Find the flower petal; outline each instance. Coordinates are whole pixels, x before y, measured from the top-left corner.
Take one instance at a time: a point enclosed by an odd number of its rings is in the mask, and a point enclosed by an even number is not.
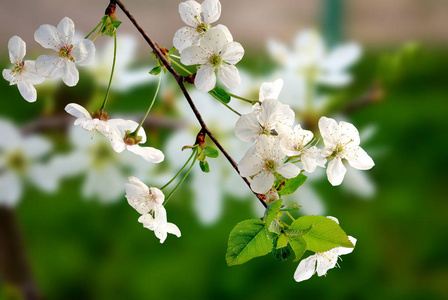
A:
[[[22,97],[27,101],[31,103],[31,102],[35,102],[37,98],[37,92],[34,86],[30,83],[22,80],[17,83],[18,88]]]
[[[195,37],[199,35],[200,34],[191,27],[187,26],[185,26],[176,31],[176,32],[173,39],[173,46],[178,50],[182,57],[182,52],[188,47],[194,45],[194,43]]]
[[[233,89],[237,87],[241,84],[241,79],[238,70],[235,66],[231,65],[221,65],[218,69],[217,73],[220,79],[225,86],[230,89]]]
[[[12,36],[14,37],[11,37],[8,43],[8,47],[10,60],[13,64],[21,63],[26,53],[26,44],[21,38],[17,36]]]
[[[316,255],[312,255],[305,259],[301,260],[294,274],[294,278],[296,282],[298,282],[306,280],[312,277],[312,276],[315,272],[317,258],[316,260]]]
[[[20,199],[23,189],[23,185],[21,181],[14,173],[9,172],[5,172],[0,174],[0,206],[14,207]]]
[[[204,64],[208,62],[209,60],[208,54],[205,50],[198,46],[191,46],[184,49],[181,54],[181,62],[185,65],[189,66],[190,65],[200,64]]]
[[[64,59],[63,63],[60,65],[62,66],[61,71],[61,77],[63,81],[66,85],[70,87],[74,86],[78,83],[79,79],[79,73],[76,67],[75,63],[67,59]]]
[[[184,1],[186,2],[181,2],[179,5],[179,12],[182,20],[188,25],[195,28],[196,27],[202,22],[201,13],[202,12],[201,5],[195,1]]]
[[[91,64],[93,62],[95,55],[95,47],[93,42],[89,40],[84,39],[75,44],[72,50],[72,54],[75,59],[75,61],[78,65],[83,66]]]
[[[341,158],[336,157],[331,161],[329,163],[326,171],[329,182],[334,186],[340,185],[342,182],[344,178],[346,171],[346,169],[342,162]]]
[[[59,23],[57,27],[57,33],[62,45],[65,46],[70,46],[72,43],[74,35],[75,30],[75,26],[73,21],[69,18],[68,17],[64,17]]]
[[[130,146],[127,146],[127,149],[132,152],[140,156],[146,160],[146,161],[154,163],[159,163],[164,160],[164,156],[163,152],[157,149],[150,147],[141,147],[138,145],[134,145]]]
[[[45,79],[44,77],[38,74],[37,73],[36,67],[35,63],[37,62],[28,60],[24,62],[24,67],[22,73],[22,79],[34,85],[42,83]]]
[[[61,42],[60,37],[57,30],[54,26],[46,24],[47,25],[41,25],[36,31],[34,35],[35,40],[42,46],[47,49],[52,49],[57,52],[60,50],[61,46]]]
[[[212,53],[214,54],[212,55],[220,55],[220,53],[223,49],[224,46],[227,42],[227,37],[225,33],[219,29],[215,28],[209,29],[204,35],[202,40],[201,41],[201,47],[207,51],[205,52]]]
[[[38,158],[48,153],[52,148],[52,144],[46,139],[36,135],[32,135],[34,136],[30,136],[23,138],[23,148],[27,157],[34,158]]]
[[[248,114],[242,115],[238,120],[235,125],[235,135],[241,140],[245,142],[251,143],[255,142],[260,130],[259,123],[257,116],[255,113],[250,113]]]
[[[215,67],[210,66],[206,65],[203,65],[198,69],[195,80],[195,85],[199,90],[203,92],[207,92],[211,90],[215,87],[216,81],[216,77],[214,71],[215,71]],[[184,53],[187,49],[182,52]]]
[[[216,25],[214,28],[221,30],[225,35],[227,40],[227,42],[231,42],[233,41],[233,37],[228,28],[224,25],[218,24],[220,25]]]
[[[342,45],[337,47],[329,53],[325,59],[321,63],[321,67],[326,70],[330,71],[337,72],[343,71],[352,65],[358,60],[362,53],[362,50],[359,44],[355,43],[347,43],[349,44]]]
[[[278,173],[287,179],[294,178],[299,175],[300,171],[300,168],[297,166],[291,163],[285,163],[287,164],[282,164],[282,165],[276,168],[276,172]]]
[[[319,129],[322,136],[324,140],[324,143],[326,147],[332,148],[336,146],[336,142],[333,136],[333,134],[337,128],[338,126],[337,122],[334,119],[325,117],[321,117],[318,123]]]
[[[260,158],[252,156],[246,156],[239,162],[238,166],[239,172],[240,170],[240,175],[244,177],[248,177],[254,175],[255,175],[262,171],[263,167],[263,162]]]
[[[202,4],[201,6],[202,10],[202,14],[204,23],[209,24],[210,24],[218,20],[221,15],[221,5],[219,1],[217,0],[205,0]]]
[[[175,224],[171,223],[167,223],[165,226],[165,228],[167,232],[177,236],[178,237],[182,236],[181,235],[181,233],[179,229]]]
[[[72,104],[68,104],[65,108],[65,111],[71,115],[76,117],[77,118],[81,118],[92,119],[92,118],[89,112],[83,107],[82,106],[75,103],[70,103]]]
[[[224,45],[222,49],[221,56],[222,60],[230,64],[234,65],[239,62],[242,58],[244,54],[244,50],[241,44],[237,42],[231,42],[224,44]]]
[[[264,194],[268,192],[271,188],[274,183],[275,179],[275,176],[270,172],[262,171],[262,172],[255,176],[251,182],[251,189],[257,193]]]
[[[37,58],[35,65],[38,74],[49,78],[57,78],[61,76],[61,70],[64,63],[64,61],[62,58],[55,56],[46,55],[42,55]]]
[[[282,89],[284,84],[283,79],[279,78],[273,82],[265,82],[261,85],[259,95],[259,101],[263,101],[267,99],[273,99],[277,100],[280,93]]]
[[[331,73],[325,73],[321,74],[317,77],[317,81],[322,84],[325,85],[337,87],[344,86],[350,83],[352,79],[351,75],[341,72],[333,72]]]
[[[346,155],[345,157],[351,166],[357,169],[362,170],[368,170],[372,168],[375,165],[372,159],[361,147],[357,147],[357,151],[350,153],[350,155]]]

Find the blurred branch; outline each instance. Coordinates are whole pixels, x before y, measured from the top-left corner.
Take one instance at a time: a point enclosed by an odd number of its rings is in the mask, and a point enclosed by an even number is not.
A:
[[[342,113],[348,115],[367,106],[369,106],[373,104],[376,104],[382,101],[384,97],[384,90],[382,86],[378,83],[374,83],[370,89],[359,99],[355,101],[351,102],[343,109]]]
[[[173,76],[178,84],[193,112],[196,118],[200,124],[203,132],[205,132],[209,137],[215,144],[223,154],[232,166],[245,182],[264,207],[268,207],[264,199],[264,195],[258,194],[251,189],[250,184],[247,178],[241,176],[237,164],[233,159],[222,146],[207,127],[202,117],[191,98],[184,85],[185,78],[176,72],[172,67],[159,46],[152,41],[142,28],[137,22],[124,5],[120,0],[110,0],[109,6],[115,4],[119,6],[120,8],[140,33],[145,40],[152,49],[157,58],[161,61],[166,68]]]
[[[6,287],[11,286],[15,289],[17,289],[23,299],[32,300],[42,299],[33,278],[28,261],[26,257],[25,248],[20,230],[18,224],[16,215],[13,209],[4,207],[0,207],[0,274],[5,288]]]

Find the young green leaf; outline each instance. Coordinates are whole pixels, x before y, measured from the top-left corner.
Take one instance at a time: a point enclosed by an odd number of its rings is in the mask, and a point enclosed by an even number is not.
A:
[[[311,227],[307,229],[287,229],[284,231],[285,235],[289,237],[293,237],[302,236],[306,234],[310,231]]]
[[[278,249],[281,248],[286,247],[288,243],[288,237],[283,234],[281,234],[278,239],[277,242],[276,248]]]
[[[274,218],[271,222],[269,226],[269,228],[267,228],[269,233],[273,233],[276,236],[281,234],[281,227],[278,219]]]
[[[231,97],[225,90],[221,88],[216,87],[208,93],[218,100],[226,104],[230,103]]]
[[[117,29],[120,25],[122,22],[117,20],[112,20],[111,22],[113,26]]]
[[[173,46],[169,51],[167,54],[168,55],[169,55],[175,52],[177,49]]]
[[[295,254],[296,259],[295,257],[294,261],[298,261],[303,255],[304,253],[307,249],[307,244],[303,237],[299,237],[301,236],[297,236],[295,237],[290,237],[288,242]]]
[[[279,261],[284,261],[288,259],[288,258],[291,254],[292,250],[290,246],[288,245],[282,248],[275,248],[275,246],[272,250],[272,253],[275,259]]]
[[[279,195],[288,195],[293,193],[306,181],[307,177],[301,173],[296,177],[291,179],[286,179],[284,184],[280,185],[281,189],[278,191]]]
[[[156,66],[158,67],[154,67],[149,73],[152,75],[159,75],[161,71],[161,66]]]
[[[290,212],[291,211],[295,211],[301,209],[299,208],[302,206],[297,203],[293,203],[285,205],[279,210],[282,211],[286,211]]]
[[[209,165],[207,161],[200,161],[199,164],[202,171],[206,173],[209,173],[210,171]]]
[[[242,264],[254,258],[268,254],[272,248],[272,240],[268,239],[264,222],[257,219],[252,219],[238,223],[230,233],[226,257],[226,261],[229,266]]]
[[[217,158],[219,154],[219,152],[217,150],[210,146],[208,146],[204,148],[202,152],[208,157],[213,158]]]
[[[271,222],[277,217],[279,210],[282,205],[282,199],[278,199],[280,200],[277,200],[268,205],[268,206],[265,211],[265,216],[264,216],[266,224],[266,228],[270,229]]]
[[[335,221],[329,218],[321,216],[304,216],[297,219],[291,224],[290,229],[310,230],[301,237],[306,241],[307,249],[316,252],[322,252],[327,251],[336,247],[354,247],[348,238],[346,233],[342,229]]]

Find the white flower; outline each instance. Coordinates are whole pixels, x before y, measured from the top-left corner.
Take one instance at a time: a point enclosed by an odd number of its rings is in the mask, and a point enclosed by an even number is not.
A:
[[[138,220],[146,228],[155,232],[156,237],[160,239],[160,243],[163,243],[167,237],[167,234],[170,233],[179,237],[182,235],[179,229],[175,224],[167,222],[167,217],[165,208],[162,206],[158,206],[155,212],[155,218],[150,214],[145,214],[141,216]]]
[[[154,163],[160,163],[164,158],[164,154],[159,150],[152,147],[140,147],[139,144],[144,144],[146,141],[146,134],[142,126],[137,133],[137,137],[129,137],[128,134],[133,132],[138,128],[139,124],[131,120],[114,119],[109,121],[114,129],[110,131],[111,145],[114,150],[119,153],[123,152],[125,149],[138,155],[145,159],[146,161]]]
[[[185,65],[201,65],[197,71],[195,79],[195,86],[200,90],[206,93],[215,87],[216,81],[215,70],[222,82],[227,88],[232,89],[240,85],[240,76],[238,70],[234,65],[240,61],[244,54],[244,50],[240,43],[228,41],[224,33],[219,29],[214,28],[209,30],[204,36],[200,46],[191,46],[185,49],[181,54],[181,62]]]
[[[66,106],[65,109],[68,113],[76,117],[77,118],[74,123],[74,125],[80,125],[84,129],[88,131],[94,130],[106,137],[110,137],[112,131],[118,131],[112,127],[113,125],[107,116],[98,115],[93,117],[84,107],[75,103],[71,103]]]
[[[284,45],[274,40],[268,41],[268,49],[273,57],[284,67],[299,72],[300,75],[312,81],[331,86],[343,86],[351,82],[351,75],[347,73],[347,69],[357,61],[361,54],[361,49],[357,43],[349,43],[335,47],[332,51],[328,51],[322,38],[316,30],[305,30],[297,35],[294,41],[292,51]]]
[[[308,279],[317,271],[318,276],[322,276],[326,274],[328,270],[333,268],[337,265],[337,261],[340,255],[350,254],[355,248],[340,247],[336,247],[328,251],[315,253],[315,254],[308,257],[300,262],[294,274],[294,279],[298,282],[303,281]],[[347,236],[354,246],[357,240],[351,236]],[[337,219],[331,216],[327,217],[333,220],[339,224]]]
[[[93,61],[95,53],[95,47],[92,41],[84,39],[74,44],[73,43],[75,28],[73,21],[67,17],[64,17],[57,26],[57,28],[51,25],[41,25],[37,30],[34,35],[35,40],[45,48],[55,50],[58,54],[57,56],[45,55],[40,55],[36,61],[36,69],[39,74],[46,77],[55,78],[62,77],[63,82],[68,86],[75,86],[79,80],[79,74],[77,69],[75,63],[81,66],[88,65]]]
[[[39,136],[34,135],[28,136],[23,136],[17,128],[12,124],[4,120],[0,120],[0,205],[15,206],[19,200],[23,192],[24,181],[29,180],[42,189],[49,192],[56,190],[58,179],[56,174],[47,166],[37,161],[50,152],[52,146],[49,141]]]
[[[294,113],[288,105],[284,105],[280,102],[274,99],[267,99],[262,102],[260,106],[255,108],[253,112],[241,116],[235,124],[235,134],[240,140],[250,143],[254,143],[261,135],[277,135],[281,133],[291,126],[294,121]]]
[[[44,78],[36,73],[35,61],[22,61],[26,53],[26,44],[19,36],[13,36],[8,43],[8,47],[10,60],[14,67],[13,69],[4,69],[2,74],[5,79],[10,82],[10,86],[17,84],[20,93],[25,100],[29,102],[35,102],[37,97],[37,92],[33,85],[43,83]]]
[[[314,172],[317,166],[325,167],[326,160],[321,154],[321,150],[314,146],[312,147],[306,146],[311,142],[313,138],[313,133],[310,131],[302,129],[300,125],[296,125],[293,131],[289,127],[282,137],[280,143],[282,150],[286,155],[291,156],[300,156],[302,165],[305,171],[310,172],[308,173]]]
[[[147,214],[154,211],[163,204],[165,197],[163,193],[160,189],[153,187],[150,188],[137,178],[135,177],[129,177],[130,183],[125,184],[126,193],[126,197],[129,204],[141,214]]]
[[[291,163],[284,163],[285,156],[280,147],[280,139],[263,135],[257,140],[256,147],[256,151],[253,156],[251,155],[245,155],[238,165],[239,167],[240,175],[244,177],[248,177],[252,176],[251,185],[252,190],[258,193],[263,194],[267,193],[273,185],[275,180],[274,172],[281,175],[285,178],[294,178],[300,173],[300,169],[295,165]]]
[[[209,24],[216,22],[219,18],[221,14],[221,3],[217,0],[205,0],[201,5],[195,1],[186,1],[179,4],[179,12],[182,19],[187,25],[187,26],[180,28],[175,34],[173,40],[173,45],[181,54],[185,48],[194,45],[199,46],[201,40],[209,29],[214,28]],[[218,25],[214,27],[220,29],[224,34],[229,42],[233,41],[233,37],[227,27],[223,25]]]
[[[361,170],[366,170],[371,169],[374,165],[372,158],[359,146],[360,142],[359,133],[357,129],[352,124],[345,122],[341,122],[338,124],[334,119],[323,117],[319,120],[319,128],[325,144],[325,148],[321,151],[324,157],[335,157],[328,163],[327,172],[328,179],[333,186],[341,184],[346,172],[346,168],[341,159],[346,159],[352,167]]]

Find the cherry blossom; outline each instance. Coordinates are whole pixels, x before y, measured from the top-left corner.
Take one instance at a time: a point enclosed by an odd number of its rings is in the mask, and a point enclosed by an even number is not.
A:
[[[145,214],[141,216],[138,220],[146,228],[153,231],[156,237],[160,239],[160,243],[162,243],[166,240],[168,233],[175,235],[180,238],[181,234],[179,228],[175,224],[167,222],[167,217],[165,208],[163,206],[159,206],[155,212],[155,218],[150,214]]]
[[[13,69],[4,69],[2,74],[5,79],[10,82],[10,86],[17,84],[21,96],[28,102],[35,102],[37,98],[37,93],[34,85],[42,83],[44,78],[36,73],[35,61],[22,61],[26,53],[26,44],[19,36],[13,36],[8,43],[8,47],[10,60],[13,65]]]
[[[360,142],[359,133],[357,129],[351,124],[343,121],[338,123],[333,119],[325,117],[321,117],[319,121],[319,128],[325,144],[325,147],[322,151],[322,155],[328,159],[332,158],[327,167],[327,173],[328,179],[333,186],[340,185],[345,177],[346,169],[341,159],[347,160],[350,165],[355,168],[361,170],[366,170],[371,169],[374,165],[372,158],[359,146]]]
[[[57,56],[51,55],[40,55],[36,61],[36,67],[37,73],[43,76],[53,78],[61,77],[64,83],[68,86],[75,86],[79,80],[79,73],[76,67],[75,63],[81,66],[89,65],[93,60],[95,53],[95,47],[92,41],[84,39],[74,44],[73,39],[75,31],[75,27],[73,22],[70,18],[66,17],[59,22],[57,28],[51,25],[41,25],[34,35],[35,40],[45,48],[54,50],[58,53]]]
[[[117,129],[113,128],[114,124],[109,120],[107,114],[101,114],[99,113],[93,116],[83,107],[80,105],[75,103],[71,103],[65,107],[65,111],[77,118],[74,123],[74,125],[80,125],[84,129],[88,131],[94,130],[105,136],[110,138],[112,131],[117,131]]]
[[[218,25],[213,27],[209,24],[216,22],[219,18],[221,14],[221,3],[217,0],[205,0],[201,5],[195,1],[186,1],[179,4],[179,12],[182,19],[187,25],[187,26],[180,28],[175,34],[173,40],[173,44],[180,53],[188,47],[194,45],[198,46],[207,31],[212,28],[218,28],[223,32],[229,42],[233,41],[233,37],[227,27],[223,25]]]
[[[207,31],[204,36],[199,46],[191,46],[186,48],[181,54],[181,62],[185,65],[201,65],[197,71],[195,81],[195,85],[200,91],[207,92],[215,88],[216,80],[215,70],[222,82],[227,88],[232,89],[240,85],[241,80],[238,70],[235,66],[242,58],[244,54],[244,50],[240,43],[234,42],[229,42],[222,30],[214,28]]]
[[[150,213],[156,211],[163,204],[165,197],[163,193],[160,189],[153,187],[149,188],[141,181],[135,177],[129,177],[130,183],[125,184],[127,202],[142,215]]]

